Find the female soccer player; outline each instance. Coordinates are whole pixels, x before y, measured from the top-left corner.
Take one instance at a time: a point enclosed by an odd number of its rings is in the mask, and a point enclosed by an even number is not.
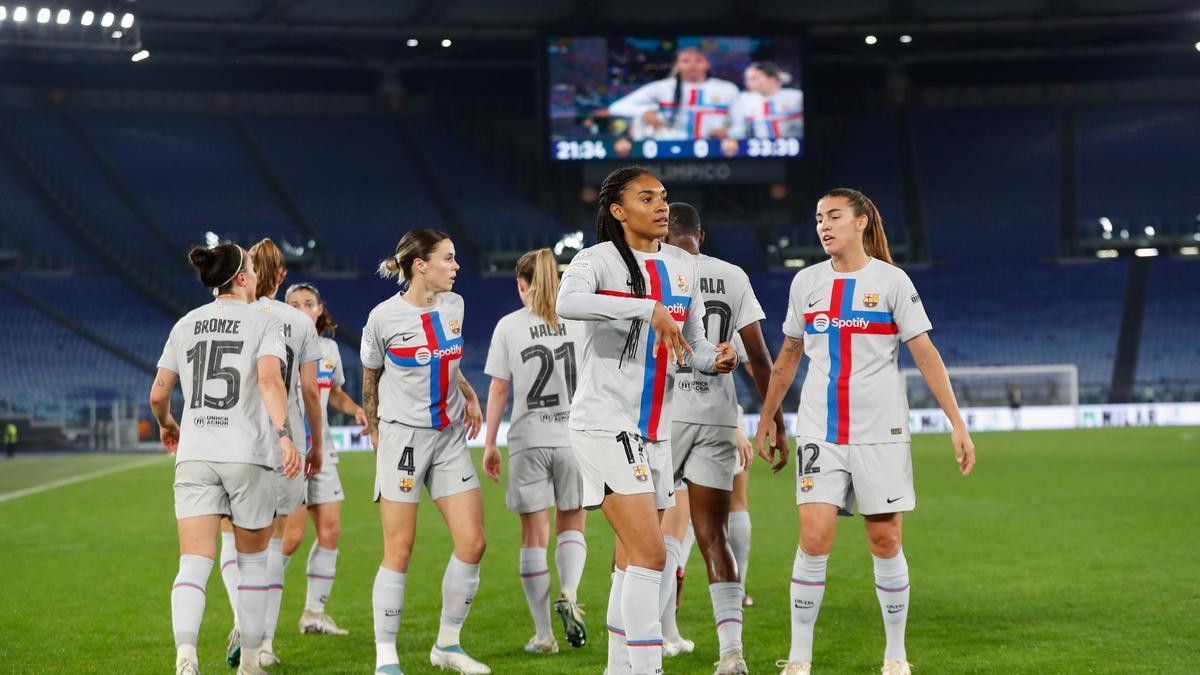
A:
[[[438,637],[429,654],[432,665],[465,673],[491,673],[488,667],[467,655],[460,644],[460,633],[479,585],[479,564],[485,549],[481,487],[467,447],[467,431],[477,435],[480,420],[477,400],[468,386],[461,394],[462,376],[458,373],[463,350],[464,303],[461,296],[451,292],[458,268],[453,243],[445,233],[430,229],[415,229],[403,235],[393,254],[380,264],[380,276],[398,278],[403,290],[374,308],[363,330],[361,356],[364,367],[363,396],[370,435],[377,452],[375,499],[379,502],[384,538],[384,554],[374,582],[373,599],[377,673],[395,675],[401,672],[395,643],[403,605],[405,580],[413,545],[421,487],[425,486],[448,526],[454,547],[442,581],[443,606]]]
[[[685,365],[707,372],[731,372],[738,360],[728,343],[715,348],[705,339],[701,314],[689,309],[700,304],[696,261],[684,251],[658,241],[666,235],[668,216],[666,190],[654,175],[637,166],[618,169],[607,176],[600,190],[596,245],[579,252],[563,276],[557,304],[560,317],[591,322],[592,345],[582,364],[582,375],[571,406],[570,435],[583,482],[583,507],[602,508],[618,539],[609,613],[609,673],[630,669],[637,675],[660,672],[662,665],[661,605],[647,599],[659,597],[665,560],[663,536],[655,513],[674,504],[670,448],[670,411],[665,408],[665,395],[674,385],[670,364]]]
[[[675,63],[669,77],[651,82],[610,104],[606,110],[609,115],[632,118],[631,136],[636,140],[651,138],[662,140],[680,140],[726,137],[731,123],[730,109],[740,92],[734,83],[708,76],[711,65],[703,51],[695,47],[687,47],[678,50]]]
[[[163,350],[149,402],[160,427],[160,439],[168,452],[176,453],[175,505],[180,544],[180,567],[171,592],[172,620],[177,650],[176,673],[194,675],[198,672],[197,639],[205,605],[205,589],[215,553],[215,541],[222,516],[232,519],[241,577],[237,603],[242,643],[240,673],[261,673],[258,651],[263,638],[267,589],[267,545],[276,508],[273,468],[279,465],[287,477],[296,478],[302,463],[292,440],[285,387],[280,371],[287,357],[282,324],[276,317],[252,309],[257,279],[251,257],[238,245],[228,244],[213,248],[193,247],[188,255],[204,286],[213,289],[217,300],[190,312],[175,324]],[[182,428],[170,412],[171,392],[180,379],[185,398]]]
[[[785,341],[774,368],[755,443],[763,457],[781,469],[787,460],[787,445],[766,448],[763,441],[777,430],[772,418],[792,382],[803,353],[810,359],[797,422],[797,499],[801,533],[791,581],[791,649],[788,659],[779,663],[786,675],[811,671],[813,630],[824,592],[827,560],[833,543],[838,512],[851,512],[855,505],[864,518],[869,547],[874,560],[875,583],[887,640],[882,672],[886,675],[910,674],[903,641],[910,593],[908,566],[901,547],[901,513],[915,509],[906,394],[897,366],[900,343],[906,344],[925,381],[954,427],[951,436],[960,473],[968,475],[976,462],[974,446],[960,412],[942,359],[927,334],[932,328],[916,290],[906,274],[892,264],[880,213],[868,198],[856,190],[840,188],[829,191],[817,204],[817,233],[830,260],[799,271],[792,282],[784,327]]]
[[[587,354],[587,325],[558,318],[555,307],[559,286],[557,265],[553,252],[546,248],[524,254],[516,264],[518,294],[525,306],[501,319],[494,331],[485,370],[492,379],[488,396],[484,472],[498,483],[502,460],[495,440],[511,388],[513,392],[513,412],[508,437],[509,467],[505,506],[521,517],[520,577],[537,632],[524,648],[529,653],[555,653],[559,650],[551,627],[549,598],[550,582],[546,551],[549,538],[549,507],[555,506],[556,554],[560,592],[555,604],[569,644],[580,648],[587,640],[586,627],[575,597],[588,552],[584,532],[586,512],[581,508],[581,485],[577,462],[570,447],[567,423],[575,389],[580,355]]]
[[[341,503],[344,497],[337,466],[338,460],[329,425],[325,423],[322,444],[324,454],[321,471],[307,480],[306,499],[307,509],[299,507],[288,518],[283,540],[283,554],[289,559],[300,545],[306,528],[306,509],[311,516],[316,530],[316,539],[307,557],[307,589],[305,609],[299,623],[300,632],[345,635],[348,631],[341,629],[325,611],[336,573],[337,550],[341,523]],[[365,426],[366,414],[341,387],[345,381],[340,351],[335,340],[325,336],[337,329],[317,288],[309,283],[297,283],[288,288],[285,295],[287,303],[313,320],[319,339],[321,358],[317,363],[317,382],[323,411],[330,405]]]
[[[803,96],[799,89],[785,87],[791,80],[791,76],[773,62],[752,62],[744,71],[746,91],[740,93],[733,108],[730,136],[736,138],[762,138],[799,137],[803,135]]]

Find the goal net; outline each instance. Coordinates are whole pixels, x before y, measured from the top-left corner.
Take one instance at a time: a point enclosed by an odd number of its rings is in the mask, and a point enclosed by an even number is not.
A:
[[[1078,405],[1079,401],[1077,367],[1073,364],[948,368],[951,384],[960,407],[978,407],[1058,405]],[[909,404],[912,409],[939,408],[938,404],[919,371],[913,368],[902,369]]]

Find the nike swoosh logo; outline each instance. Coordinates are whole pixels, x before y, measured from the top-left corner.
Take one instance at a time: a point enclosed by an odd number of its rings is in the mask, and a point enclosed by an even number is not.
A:
[[[474,478],[474,475],[469,475],[471,476],[463,477],[462,476],[461,481],[465,483]]]
[[[408,341],[416,337],[418,333],[412,332],[402,333],[397,336],[402,340],[400,341]]]
[[[673,497],[675,493],[675,491],[673,490],[669,492],[667,496],[669,497]]]
[[[820,300],[818,299],[808,303],[808,307],[811,308],[817,304]]]
[[[900,497],[896,498],[891,498],[886,500],[886,503],[891,504],[902,499],[903,499],[903,497]]]
[[[903,609],[895,609],[897,610],[888,609],[887,612],[889,614],[894,614],[903,611]]]

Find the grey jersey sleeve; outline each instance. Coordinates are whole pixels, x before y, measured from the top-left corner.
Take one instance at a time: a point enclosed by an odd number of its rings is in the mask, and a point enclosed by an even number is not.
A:
[[[893,319],[897,325],[899,338],[902,342],[906,342],[922,334],[932,330],[932,326],[919,296],[910,278],[904,272],[900,271],[899,278],[894,286],[894,291],[896,295],[893,299]]]
[[[763,320],[765,315],[759,302],[756,297],[747,275],[739,270],[739,280],[742,285],[742,293],[738,303],[738,315],[735,319],[733,327],[735,332],[751,323]]]
[[[504,380],[512,380],[512,373],[508,361],[508,351],[503,330],[504,322],[500,321],[494,330],[484,370],[485,374],[491,377]]]
[[[176,373],[180,372],[176,351],[174,347],[174,334],[175,330],[174,326],[165,343],[164,348],[157,365],[160,368],[166,369]]]
[[[788,299],[788,308],[783,324],[783,332],[785,336],[797,339],[804,339],[806,323],[803,312],[804,283],[802,279],[802,272],[798,272],[791,283]]]
[[[577,255],[563,276],[556,305],[558,313],[562,318],[593,321],[608,320],[642,320],[647,322],[651,319],[656,302],[652,299],[617,297],[601,295],[597,292],[600,287],[600,266],[605,263],[600,256],[583,256],[584,251]]]
[[[360,358],[364,367],[374,370],[382,369],[384,365],[384,347],[378,333],[379,329],[377,315],[373,311],[362,331],[360,350]]]
[[[298,362],[302,364],[321,360],[323,356],[321,348],[321,340],[315,329],[315,323],[306,320],[303,324],[303,340]]]
[[[266,324],[263,330],[263,334],[255,356],[256,361],[264,357],[273,356],[285,362],[287,358],[287,351],[282,322],[276,317],[266,313],[262,313]]]

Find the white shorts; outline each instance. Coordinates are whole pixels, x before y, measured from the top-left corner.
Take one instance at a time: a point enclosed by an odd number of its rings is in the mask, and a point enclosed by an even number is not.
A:
[[[732,491],[733,479],[740,465],[737,451],[735,429],[730,427],[674,422],[671,428],[671,442],[676,489],[686,489],[686,481],[718,490]]]
[[[574,453],[570,447],[541,447],[520,449],[514,452],[510,446],[506,501],[506,508],[510,511],[521,514],[534,513],[555,506],[560,510],[573,510],[581,508],[582,486],[578,464]]]
[[[309,506],[344,501],[344,495],[336,463],[326,461],[322,466],[321,472],[307,480],[307,489],[306,502]]]
[[[845,515],[853,514],[857,503],[857,512],[863,515],[870,515],[912,511],[916,505],[910,447],[909,443],[852,444],[840,445],[810,437],[797,437],[796,463],[797,467],[797,504],[816,503],[834,504]]]
[[[466,442],[464,425],[455,423],[440,431],[430,428],[416,428],[397,423],[380,422],[380,446],[376,456],[376,474],[374,500],[384,499],[392,502],[419,503],[422,484],[433,500],[480,488],[480,483]]]
[[[599,508],[607,494],[633,495],[654,493],[656,498],[656,508],[662,510],[674,505],[674,490],[672,482],[670,441],[646,442],[636,433],[605,431],[579,430],[571,429],[570,435],[582,482],[582,507],[590,509]]]
[[[277,467],[274,472],[277,505],[276,512],[278,516],[287,516],[304,505],[307,492],[306,481],[304,477],[304,463],[302,458],[300,472],[293,478],[287,478],[281,467]]]
[[[253,464],[185,461],[177,464],[174,485],[175,509],[177,519],[208,515],[228,515],[235,526],[248,530],[258,530],[271,525],[275,514],[276,500],[273,469]]]

